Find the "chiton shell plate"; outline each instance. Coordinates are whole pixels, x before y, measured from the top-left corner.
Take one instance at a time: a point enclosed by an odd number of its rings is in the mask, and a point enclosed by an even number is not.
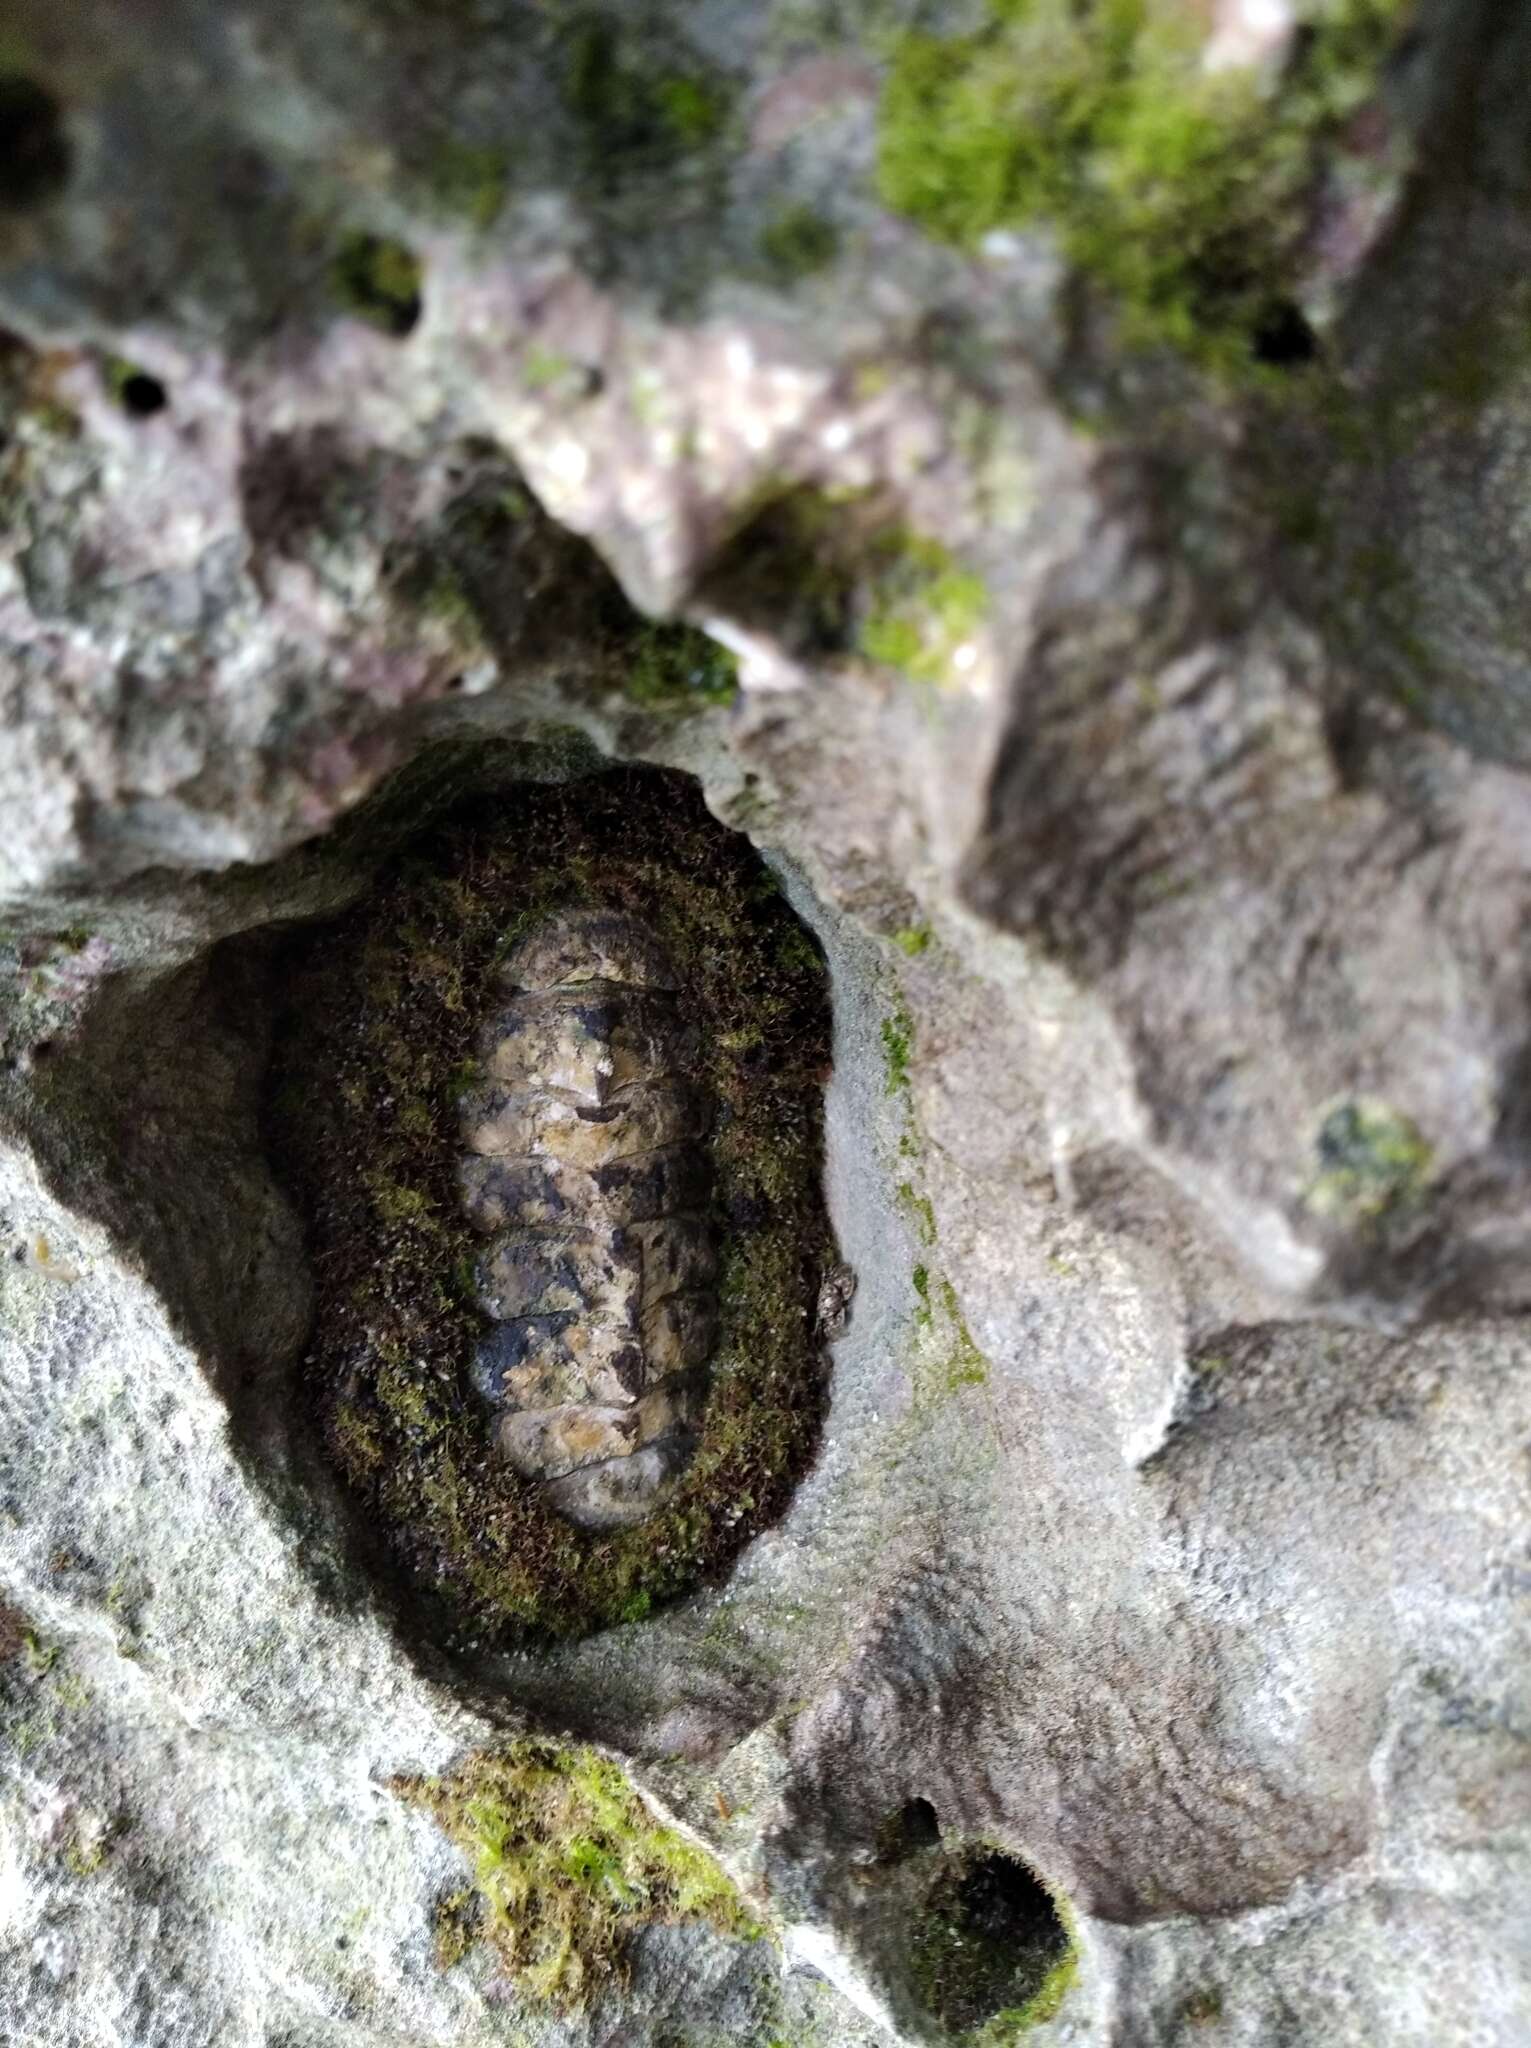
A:
[[[461,1100],[458,1181],[465,1216],[487,1239],[477,1270],[478,1304],[489,1325],[470,1362],[469,1379],[489,1412],[496,1447],[518,1473],[543,1485],[552,1504],[570,1519],[593,1528],[624,1526],[650,1514],[691,1455],[716,1333],[717,1248],[710,1218],[709,1104],[696,1081],[698,1041],[674,964],[658,937],[632,917],[606,910],[553,914],[515,945],[499,969],[496,1001],[481,1031],[482,1079]]]

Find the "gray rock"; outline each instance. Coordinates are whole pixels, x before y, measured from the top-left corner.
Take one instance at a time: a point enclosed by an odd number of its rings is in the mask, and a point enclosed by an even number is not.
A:
[[[1528,1216],[1525,464],[1525,22],[1429,5],[1377,79],[1345,79],[1314,153],[1262,372],[1247,383],[1135,343],[1062,225],[1017,219],[963,247],[938,246],[876,197],[880,108],[902,21],[723,0],[606,23],[536,9],[110,5],[18,10],[0,90],[0,780],[0,2036],[56,2048],[369,2048],[383,2043],[866,2048],[949,2039],[918,1966],[954,1860],[984,1844],[1035,1871],[1073,1930],[1078,1971],[1037,2043],[1521,2046],[1531,2033]],[[306,1236],[265,1147],[270,947],[349,906],[458,799],[494,806],[613,761],[682,767],[761,849],[828,955],[836,1010],[824,1182],[854,1294],[828,1289],[833,1375],[819,1461],[722,1581],[593,1637],[506,1652],[423,1621],[356,1528],[306,1418]],[[466,1866],[387,1786],[527,1727],[602,1741],[739,1881],[781,1948],[662,1928],[635,1943],[630,1981],[580,2016],[514,1995],[483,1950],[439,1969],[429,1925]],[[574,1042],[560,985],[675,987],[665,950],[595,926],[525,945],[471,1002],[547,1019],[469,1101],[462,1205],[481,1232],[644,1232],[696,1208],[701,1107],[638,999]],[[695,1452],[682,1408],[552,1320],[479,1368],[494,1403],[524,1365],[527,1428],[595,1408],[640,1446],[549,1480],[549,1498],[603,1536],[634,1528]],[[646,1366],[684,1375],[712,1353],[711,1286],[648,1301],[632,1280]],[[647,1062],[646,1106],[602,1124],[516,1098],[556,1046],[564,1085],[610,1107]],[[659,640],[631,606],[701,624],[740,658],[738,701],[714,704],[696,644]],[[1265,109],[1284,119],[1304,34],[1273,22]]]

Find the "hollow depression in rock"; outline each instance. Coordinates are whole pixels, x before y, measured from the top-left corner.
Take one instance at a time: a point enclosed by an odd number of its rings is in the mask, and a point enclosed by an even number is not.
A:
[[[624,770],[472,800],[414,840],[349,915],[289,940],[278,963],[277,1031],[265,1102],[268,1143],[306,1218],[318,1299],[298,1407],[400,1569],[474,1633],[576,1634],[624,1618],[719,1572],[748,1537],[779,1514],[814,1453],[823,1405],[823,1368],[812,1308],[834,1253],[821,1199],[821,1096],[829,1059],[828,993],[819,949],[746,839],[713,821],[691,779],[664,771]]]

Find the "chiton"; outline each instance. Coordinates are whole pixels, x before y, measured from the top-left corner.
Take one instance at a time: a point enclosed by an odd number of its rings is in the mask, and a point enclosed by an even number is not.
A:
[[[364,895],[335,922],[295,930],[259,963],[273,1001],[273,1054],[262,1106],[273,1165],[304,1216],[314,1291],[314,1325],[287,1402],[292,1426],[318,1445],[345,1485],[360,1539],[408,1593],[410,1617],[468,1644],[566,1637],[638,1617],[711,1578],[781,1514],[820,1442],[838,1263],[823,1199],[822,1100],[832,1050],[827,975],[811,935],[749,841],[719,824],[690,776],[623,767],[543,782],[511,776],[421,822],[400,797],[411,823]]]
[[[672,958],[652,931],[630,914],[598,908],[550,916],[516,944],[499,967],[494,1003],[480,1033],[482,1079],[461,1099],[458,1182],[464,1215],[487,1240],[476,1266],[477,1304],[488,1323],[467,1368],[471,1385],[488,1410],[495,1447],[516,1473],[541,1485],[551,1506],[581,1527],[610,1529],[645,1519],[692,1455],[717,1328],[717,1250],[710,1216],[709,1105],[698,1079],[698,1031]]]

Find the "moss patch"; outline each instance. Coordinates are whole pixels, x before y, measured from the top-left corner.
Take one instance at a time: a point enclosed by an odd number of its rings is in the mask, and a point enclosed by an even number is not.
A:
[[[429,1813],[470,1860],[480,1911],[472,1918],[461,1893],[452,1895],[452,1949],[481,1935],[490,1941],[516,1989],[533,2001],[566,2009],[581,2007],[601,1985],[624,1974],[626,1943],[639,1928],[656,1923],[701,1919],[722,1934],[753,1940],[763,1933],[714,1859],[654,1817],[617,1766],[589,1749],[525,1739],[500,1752],[478,1754],[443,1779],[397,1779],[392,1789]]]
[[[640,635],[623,670],[623,694],[646,710],[669,713],[690,711],[733,703],[738,691],[738,665],[729,651],[695,627],[658,623]]]
[[[698,56],[677,43],[672,24],[662,40],[644,37],[636,24],[584,11],[566,25],[560,95],[581,136],[587,176],[602,190],[614,190],[635,173],[662,172],[714,142],[725,127],[732,97],[726,80]]]
[[[1001,2048],[1057,2013],[1077,1971],[1077,1952],[1064,1910],[1046,1886],[1019,1860],[984,1844],[946,1856],[909,1940],[911,1985],[928,2012],[969,2048]]]
[[[891,1095],[907,1094],[911,1088],[910,1069],[913,1052],[913,1020],[906,1004],[898,997],[892,1013],[881,1020],[880,1031],[883,1048],[886,1092]]]
[[[510,164],[507,150],[493,145],[478,145],[452,138],[441,143],[427,166],[426,183],[432,201],[444,213],[460,219],[481,231],[492,226],[503,209],[508,189]]]
[[[354,232],[345,238],[331,263],[330,280],[335,297],[348,312],[398,339],[408,335],[417,323],[422,309],[422,267],[407,246],[397,240],[365,232]]]
[[[802,658],[855,651],[901,671],[919,683],[941,687],[959,679],[960,651],[982,625],[989,605],[986,587],[941,543],[904,525],[886,500],[866,491],[766,490],[743,519],[711,582],[723,605],[747,620],[758,620]]]
[[[784,208],[770,219],[760,236],[760,251],[770,275],[779,283],[788,284],[826,269],[834,260],[839,248],[839,234],[834,224],[810,205],[796,204]]]
[[[1166,343],[1225,368],[1251,366],[1267,336],[1278,355],[1294,310],[1288,296],[1317,164],[1326,143],[1372,93],[1408,7],[1399,0],[1344,0],[1312,13],[1286,76],[1267,94],[1254,74],[1236,68],[1208,74],[1201,62],[1206,22],[1190,9],[1135,0],[988,0],[984,25],[959,37],[908,32],[897,41],[881,108],[879,182],[884,201],[945,239],[971,247],[990,229],[1038,221],[1051,223],[1071,260],[1112,290],[1134,339]]]
[[[1305,1191],[1304,1202],[1311,1213],[1352,1226],[1372,1225],[1414,1201],[1428,1177],[1433,1153],[1412,1120],[1381,1102],[1361,1097],[1338,1105],[1324,1119],[1316,1140],[1319,1170]]]
[[[961,568],[947,549],[933,539],[893,527],[877,537],[869,556],[868,606],[859,628],[858,645],[868,658],[899,669],[915,681],[938,687],[956,680],[960,652],[981,626],[987,609],[987,593],[981,578]]]
[[[821,1203],[822,1090],[830,1055],[823,960],[746,839],[716,825],[690,777],[627,769],[556,786],[530,786],[459,813],[418,839],[364,905],[336,926],[298,937],[279,966],[285,992],[267,1095],[267,1129],[279,1167],[306,1207],[319,1295],[308,1383],[330,1455],[414,1582],[472,1636],[579,1633],[620,1620],[722,1571],[736,1550],[782,1510],[816,1445],[824,1398],[822,1356],[810,1333],[820,1279],[836,1256]],[[703,1079],[716,1106],[712,1140],[722,1319],[698,1451],[665,1507],[636,1529],[603,1536],[575,1530],[491,1454],[485,1417],[463,1383],[463,1367],[483,1327],[463,1282],[479,1244],[461,1217],[455,1185],[455,1096],[474,1071],[474,1049],[495,956],[551,907],[604,904],[644,918],[663,936],[687,977],[687,999],[703,1022]]]

